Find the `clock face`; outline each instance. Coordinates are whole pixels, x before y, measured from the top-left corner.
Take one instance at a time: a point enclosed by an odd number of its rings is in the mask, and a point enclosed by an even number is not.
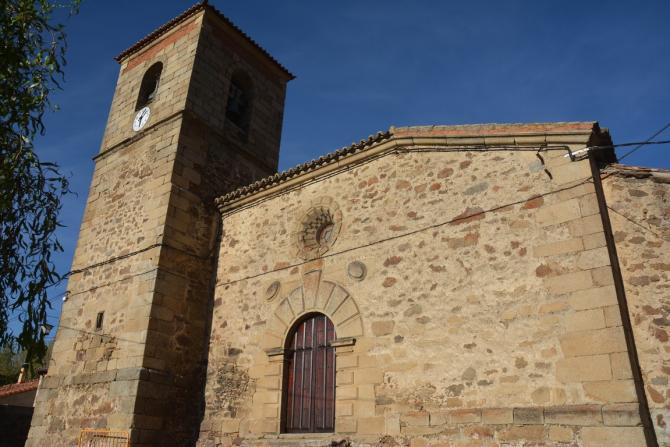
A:
[[[133,130],[137,132],[145,126],[149,119],[150,115],[150,111],[149,107],[144,107],[138,111],[133,121]]]

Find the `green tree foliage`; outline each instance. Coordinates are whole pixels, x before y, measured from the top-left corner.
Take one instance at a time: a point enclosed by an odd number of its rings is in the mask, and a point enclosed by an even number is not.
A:
[[[46,353],[45,334],[42,328],[46,323],[47,311],[50,307],[46,290],[65,278],[57,272],[51,254],[63,250],[55,236],[62,197],[69,192],[68,179],[60,173],[57,164],[40,161],[33,145],[35,138],[45,132],[43,121],[44,113],[54,108],[49,100],[50,93],[60,88],[65,62],[66,41],[63,25],[54,22],[54,14],[76,12],[78,0],[58,6],[45,0],[1,0],[0,12],[0,345],[26,350],[27,361],[43,358]],[[14,334],[8,326],[12,315],[19,317],[21,330]]]
[[[16,383],[22,366],[25,360],[27,351],[16,351],[9,346],[0,346],[0,386],[12,383]],[[27,380],[37,377],[37,371],[41,368],[48,368],[49,361],[53,346],[53,340],[47,344],[47,352],[42,362],[35,358],[29,366],[24,378]]]

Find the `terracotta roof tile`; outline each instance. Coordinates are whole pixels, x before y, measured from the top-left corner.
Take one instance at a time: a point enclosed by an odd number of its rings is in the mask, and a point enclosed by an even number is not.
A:
[[[296,77],[291,73],[254,40],[237,26],[223,14],[204,0],[195,4],[178,16],[158,28],[144,37],[127,49],[116,56],[115,60],[119,62],[128,56],[147,46],[157,38],[169,31],[179,24],[201,11],[206,9],[212,12],[250,43],[257,49],[282,71],[289,76],[290,80]]]
[[[622,177],[631,177],[639,179],[649,178],[658,183],[670,183],[670,169],[644,167],[624,165],[615,163],[606,166],[603,170],[604,173],[621,176]]]
[[[0,386],[0,397],[5,397],[26,392],[32,391],[38,388],[39,383],[39,379],[35,379],[20,383],[15,383],[7,385]]]
[[[553,134],[566,133],[578,133],[591,132],[598,123],[590,121],[588,122],[564,122],[542,123],[497,123],[453,125],[414,126],[393,128],[393,133],[399,136],[410,135],[452,136],[456,137],[461,136],[467,137],[508,135],[541,134],[549,133]]]
[[[557,135],[569,134],[576,135],[588,135],[599,129],[597,122],[559,122],[557,123],[526,123],[502,124],[448,125],[398,127],[391,127],[389,131],[381,132],[370,136],[366,139],[325,155],[315,160],[303,163],[290,169],[261,179],[249,185],[237,189],[216,199],[216,204],[221,208],[230,202],[250,196],[258,192],[280,184],[299,176],[335,162],[339,162],[350,156],[366,150],[386,140],[396,137],[453,137],[456,145],[459,138],[496,136]]]
[[[341,159],[362,151],[370,146],[392,137],[391,132],[387,131],[375,134],[370,136],[366,139],[322,156],[319,158],[296,166],[290,169],[261,179],[247,186],[242,187],[216,199],[217,205],[221,206],[230,201],[248,196],[256,192],[281,183],[305,173],[340,160]]]

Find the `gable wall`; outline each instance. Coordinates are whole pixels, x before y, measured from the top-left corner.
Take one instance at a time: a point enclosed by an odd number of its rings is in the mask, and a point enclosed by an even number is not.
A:
[[[209,354],[205,415],[198,444],[274,445],[294,441],[296,436],[324,443],[349,438],[357,445],[373,445],[380,441],[416,445],[441,445],[485,441],[495,445],[520,445],[524,442],[574,442],[578,445],[643,445],[635,393],[598,209],[588,161],[572,162],[557,152],[544,153],[545,167],[533,152],[394,153],[224,215]],[[288,326],[311,308],[328,314],[335,323],[338,337],[355,337],[356,344],[337,348],[336,433],[328,435],[280,435],[281,348]],[[297,240],[305,213],[316,204],[341,210],[340,235],[324,257],[304,263]],[[365,264],[368,273],[361,282],[347,275],[348,266],[356,260]],[[348,292],[346,303],[336,309],[325,295],[336,289]],[[570,138],[574,149],[584,147],[589,135]],[[276,296],[269,298],[268,287],[277,280],[281,286]]]
[[[670,235],[670,176],[667,172],[660,175],[643,174],[638,178],[630,172],[623,171],[607,177],[603,182],[623,277],[642,375],[655,429],[661,445],[670,445],[670,431],[667,426],[670,419],[670,388],[668,384],[670,365],[668,354],[670,350],[668,328],[670,324]]]

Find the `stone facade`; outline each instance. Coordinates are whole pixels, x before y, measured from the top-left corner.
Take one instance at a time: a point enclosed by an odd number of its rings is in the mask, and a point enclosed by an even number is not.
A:
[[[188,11],[172,26],[157,31],[155,39],[120,59],[120,73],[99,155],[95,157],[95,168],[74,261],[48,375],[42,383],[27,445],[74,446],[82,428],[111,428],[128,431],[133,445],[187,445],[196,439],[204,374],[218,217],[213,198],[276,171],[286,82],[291,78],[214,9],[201,5]],[[224,117],[231,73],[243,69],[255,85],[254,111],[247,136]],[[152,103],[150,120],[142,131],[134,133],[132,126],[139,87],[145,71],[157,61],[163,64],[159,85]],[[96,328],[96,318],[104,311],[102,328]]]
[[[587,146],[612,144],[608,133],[595,123],[398,127],[281,174],[276,174],[285,89],[292,75],[212,7],[200,3],[120,55],[120,75],[96,166],[48,376],[42,381],[27,445],[73,446],[82,428],[127,430],[133,446],[292,446],[297,445],[412,446],[641,446],[668,445],[667,285],[668,187],[662,174],[617,168],[611,147],[579,153]],[[328,316],[335,326],[335,427],[332,433],[283,433],[286,341],[296,323],[315,312]],[[242,71],[253,86],[249,129],[242,129],[226,117],[231,78]],[[156,61],[164,65],[147,127],[136,133],[131,127],[142,77]],[[650,234],[642,235],[632,222],[642,225]]]
[[[391,129],[390,136],[349,156],[352,162],[327,165],[229,202],[221,201],[224,233],[221,243],[210,341],[205,417],[201,428],[200,445],[279,445],[317,441],[318,446],[345,439],[356,445],[646,445],[600,210],[589,160],[573,160],[565,154],[595,144],[608,144],[608,135],[589,122],[550,125],[444,126]],[[337,339],[336,433],[325,436],[281,434],[282,351],[289,328],[305,314],[316,311],[328,315],[336,325]],[[306,216],[316,207],[338,209],[341,221],[336,240],[327,251],[305,260],[299,242]],[[366,266],[363,279],[350,273],[353,262]]]
[[[660,445],[670,445],[670,430],[667,425],[670,420],[670,388],[667,383],[670,373],[668,334],[670,323],[670,292],[668,287],[670,275],[670,172],[615,165],[605,168],[603,182],[626,291],[640,365],[645,385],[645,392]]]

